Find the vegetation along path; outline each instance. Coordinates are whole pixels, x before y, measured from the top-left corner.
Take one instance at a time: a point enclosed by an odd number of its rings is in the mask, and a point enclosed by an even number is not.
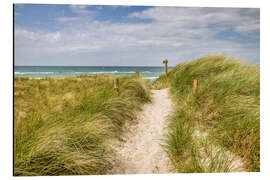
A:
[[[169,173],[170,165],[170,161],[161,145],[165,137],[163,136],[167,133],[165,128],[166,118],[172,110],[172,101],[168,96],[169,92],[167,88],[162,90],[152,90],[152,103],[145,104],[141,113],[138,118],[138,123],[134,125],[134,124],[128,127],[130,129],[123,135],[123,141],[119,142],[115,147],[117,154],[119,161],[114,167],[113,172],[115,174],[129,174],[164,173]]]

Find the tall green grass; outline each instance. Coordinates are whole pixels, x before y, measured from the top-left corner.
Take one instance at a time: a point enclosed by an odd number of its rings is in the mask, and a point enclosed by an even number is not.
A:
[[[260,171],[260,74],[258,66],[248,65],[238,61],[222,56],[207,56],[197,60],[181,64],[177,66],[166,75],[159,77],[153,84],[154,88],[159,89],[169,87],[176,105],[176,110],[169,119],[169,132],[166,144],[166,149],[174,164],[178,172],[222,172],[231,171],[228,158],[221,160],[220,156],[212,160],[206,166],[202,161],[207,153],[211,146],[220,147],[223,152],[229,151],[241,158],[244,163],[244,167],[245,171]],[[203,134],[207,134],[206,142],[203,146],[200,142],[202,138],[195,136],[196,132]],[[193,80],[198,79],[199,84],[197,93],[193,94]],[[208,153],[208,158],[216,156],[217,152]]]
[[[140,110],[142,104],[150,101],[150,82],[146,80],[139,78],[123,76],[119,77],[120,81],[120,93],[118,97],[113,90],[113,76],[97,75],[88,76],[68,77],[63,79],[51,78],[36,79],[22,78],[15,78],[14,105],[14,136],[14,174],[17,176],[62,175],[105,174],[112,168],[114,160],[113,151],[110,147],[108,141],[113,138],[121,135],[123,124],[127,121],[132,121],[136,119],[136,111]]]

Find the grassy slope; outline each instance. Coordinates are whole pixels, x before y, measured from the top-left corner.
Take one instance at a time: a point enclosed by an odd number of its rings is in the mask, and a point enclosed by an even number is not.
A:
[[[121,133],[124,122],[136,119],[135,111],[140,109],[141,105],[146,102],[150,101],[150,83],[145,80],[132,77],[120,76],[120,95],[116,96],[113,90],[113,76],[93,76],[88,76],[70,77],[62,79],[55,79],[51,78],[39,79],[15,78],[15,101],[14,105],[15,115],[14,123],[15,127],[14,151],[15,159],[14,165],[15,175],[65,175],[88,174],[104,174],[111,168],[113,160],[112,151],[108,145],[107,141],[114,137],[118,137]]]
[[[211,143],[221,147],[226,151],[229,150],[243,159],[246,171],[260,171],[260,85],[260,76],[259,67],[246,65],[240,62],[221,56],[207,56],[191,62],[180,64],[168,73],[168,77],[164,76],[160,76],[153,84],[154,88],[158,89],[170,87],[172,96],[176,104],[176,110],[170,118],[169,123],[169,128],[170,132],[167,139],[166,148],[176,168],[180,172],[211,172],[230,171],[228,164],[228,159],[221,159],[217,153],[210,152]],[[193,93],[193,79],[199,80],[199,88],[196,94]],[[199,132],[208,134],[206,140],[193,135]],[[206,165],[200,160],[206,157],[211,161]]]

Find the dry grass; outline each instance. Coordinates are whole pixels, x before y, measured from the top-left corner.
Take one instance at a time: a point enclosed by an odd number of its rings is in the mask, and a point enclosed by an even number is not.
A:
[[[136,119],[136,111],[140,110],[142,104],[150,100],[150,85],[149,81],[132,77],[120,76],[120,95],[118,96],[114,93],[113,86],[113,76],[97,75],[88,76],[68,77],[63,79],[51,78],[38,79],[20,78],[15,78],[14,107],[15,112],[14,147],[14,154],[15,158],[14,167],[15,176],[59,175],[105,174],[112,168],[113,157],[112,150],[108,143],[109,139],[121,136],[122,126],[126,121],[132,121]]]
[[[208,136],[206,145],[204,149],[210,149],[212,145],[217,146],[224,152],[229,151],[242,160],[245,171],[260,171],[260,76],[259,67],[245,64],[241,62],[222,56],[207,56],[200,59],[187,63],[180,64],[168,73],[168,76],[162,76],[153,83],[153,88],[164,88],[169,86],[174,100],[177,107],[175,113],[170,117],[169,124],[170,132],[167,139],[166,148],[176,168],[180,172],[215,172],[238,171],[241,167],[230,169],[231,165],[229,161],[231,157],[221,160],[222,155],[217,156],[211,152],[208,157],[215,157],[211,162],[212,166],[206,166],[202,163],[202,159],[207,159],[201,155],[202,146],[198,142],[198,138],[194,138],[195,131],[199,129],[202,132],[206,132]],[[198,91],[195,95],[193,92],[193,80],[198,79],[199,85]]]

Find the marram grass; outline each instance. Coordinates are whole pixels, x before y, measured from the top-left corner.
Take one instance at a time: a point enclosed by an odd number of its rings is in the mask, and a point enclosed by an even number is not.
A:
[[[169,132],[166,143],[165,148],[178,172],[218,172],[237,171],[242,168],[242,171],[260,171],[260,72],[258,66],[248,65],[230,58],[223,56],[207,56],[197,60],[181,64],[177,66],[168,73],[168,76],[164,75],[160,76],[153,84],[153,88],[160,89],[169,87],[176,106],[175,111],[169,119]],[[243,167],[234,169],[230,167],[229,158],[225,159],[216,152],[208,152],[211,148],[210,144],[215,147],[219,147],[220,151],[228,152],[229,151],[240,158],[243,163]],[[199,83],[197,94],[193,94],[193,82],[196,78]],[[203,135],[207,133],[204,145],[199,142]],[[210,159],[209,163],[201,162],[205,159]],[[197,132],[198,136],[194,136]]]
[[[112,167],[114,159],[112,150],[108,143],[110,139],[121,135],[122,127],[125,121],[132,121],[136,119],[136,111],[140,110],[142,104],[150,101],[150,81],[139,78],[123,76],[119,77],[120,81],[120,93],[118,97],[113,90],[113,76],[98,75],[84,76],[69,77],[61,79],[53,78],[34,79],[24,78],[15,78],[14,105],[15,116],[14,123],[15,128],[14,131],[14,176],[65,175],[106,174]]]

